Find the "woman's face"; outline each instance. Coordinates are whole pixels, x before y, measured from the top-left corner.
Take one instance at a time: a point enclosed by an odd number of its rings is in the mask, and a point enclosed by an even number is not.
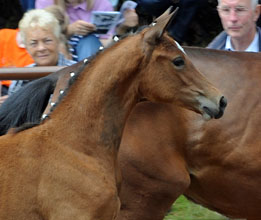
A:
[[[32,57],[35,62],[37,66],[56,66],[58,61],[59,53],[59,45],[57,37],[53,34],[53,32],[51,28],[47,29],[43,29],[42,27],[31,27],[33,28],[28,28],[25,33],[25,45],[27,50]]]

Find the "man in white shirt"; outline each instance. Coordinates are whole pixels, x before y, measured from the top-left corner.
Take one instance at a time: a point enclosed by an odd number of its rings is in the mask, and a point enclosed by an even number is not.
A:
[[[257,52],[261,51],[261,28],[257,27],[256,22],[260,14],[260,7],[258,4],[258,0],[218,0],[218,5],[217,7],[224,31],[219,34],[208,46],[208,48],[227,50],[236,51],[240,51]]]

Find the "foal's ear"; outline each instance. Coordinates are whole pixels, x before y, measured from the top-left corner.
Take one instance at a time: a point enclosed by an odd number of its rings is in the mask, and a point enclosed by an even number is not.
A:
[[[145,32],[144,37],[144,39],[147,43],[155,45],[157,41],[161,38],[164,32],[167,28],[170,23],[177,13],[178,9],[178,6],[173,12],[173,7],[171,6],[160,16],[150,25],[149,29]]]

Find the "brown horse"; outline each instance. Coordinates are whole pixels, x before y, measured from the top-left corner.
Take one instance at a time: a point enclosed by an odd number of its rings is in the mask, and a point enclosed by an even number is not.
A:
[[[219,118],[224,113],[225,99],[194,67],[187,57],[173,40],[164,32],[173,14],[169,10],[150,26],[138,34],[128,37],[102,52],[81,71],[69,73],[75,80],[67,91],[63,93],[60,103],[40,125],[15,133],[10,133],[0,137],[0,219],[38,220],[42,219],[57,220],[87,219],[96,220],[108,220],[115,219],[119,209],[118,186],[120,179],[117,159],[117,155],[124,125],[130,112],[137,102],[143,97],[156,102],[175,102],[202,114],[207,118]],[[67,71],[73,69],[69,67],[62,70]]]
[[[174,105],[145,102],[137,105],[128,119],[124,132],[120,149],[119,157],[123,178],[120,196],[122,204],[121,211],[118,220],[161,220],[178,197],[183,194],[195,202],[229,217],[252,220],[261,220],[261,194],[261,100],[260,96],[261,80],[260,70],[261,66],[261,53],[230,52],[196,48],[184,48],[193,63],[205,76],[217,85],[228,98],[229,103],[225,116],[218,120],[214,120],[207,123],[196,114]]]

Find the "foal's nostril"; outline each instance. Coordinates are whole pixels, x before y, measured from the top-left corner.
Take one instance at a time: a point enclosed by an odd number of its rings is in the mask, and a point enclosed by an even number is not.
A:
[[[227,105],[227,100],[223,95],[222,98],[221,97],[219,105],[221,109],[224,109]]]

